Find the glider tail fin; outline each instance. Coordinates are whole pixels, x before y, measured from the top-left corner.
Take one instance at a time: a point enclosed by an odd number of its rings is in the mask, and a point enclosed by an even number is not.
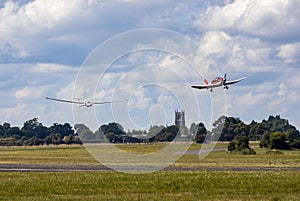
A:
[[[204,82],[207,86],[209,83],[207,79],[204,79]]]

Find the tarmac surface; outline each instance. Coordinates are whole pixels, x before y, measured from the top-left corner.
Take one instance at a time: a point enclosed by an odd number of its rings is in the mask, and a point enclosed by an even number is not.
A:
[[[97,172],[110,171],[114,171],[114,168],[109,168],[103,165],[59,165],[37,164],[0,164],[0,172]],[[300,167],[179,167],[170,166],[161,170],[164,171],[285,171],[289,170],[290,171],[300,171]],[[137,169],[137,167],[125,166],[119,166],[115,168],[120,171],[120,170],[129,171],[132,169],[133,171]],[[153,169],[157,169],[157,167],[145,166],[140,166],[138,169],[141,170],[150,171]]]

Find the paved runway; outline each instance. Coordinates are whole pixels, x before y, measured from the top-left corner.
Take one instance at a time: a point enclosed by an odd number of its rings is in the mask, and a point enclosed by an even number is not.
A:
[[[96,171],[100,172],[105,171],[114,171],[114,170],[105,166],[101,165],[62,165],[34,164],[0,164],[0,172],[77,172],[92,172]],[[282,171],[286,170],[295,171],[300,171],[300,167],[242,167],[176,167],[170,166],[162,170],[164,171],[199,171],[203,170],[212,171]],[[129,171],[133,168],[129,166],[119,166],[115,169],[120,170]],[[154,168],[150,166],[140,166],[139,169],[142,170],[151,171],[151,169],[157,169],[157,167]],[[134,166],[134,170],[138,169]]]

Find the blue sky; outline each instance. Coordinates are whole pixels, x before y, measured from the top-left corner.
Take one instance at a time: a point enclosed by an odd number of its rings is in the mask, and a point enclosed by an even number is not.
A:
[[[221,75],[227,73],[228,79],[235,79],[246,76],[246,80],[232,87],[224,94],[222,89],[215,90],[227,99],[224,105],[227,115],[238,117],[247,123],[253,120],[260,121],[271,115],[279,114],[300,128],[299,112],[300,91],[300,20],[299,16],[300,4],[299,0],[283,0],[273,1],[269,0],[203,1],[155,0],[151,1],[127,0],[59,0],[55,1],[45,0],[32,1],[28,0],[12,1],[0,0],[0,123],[7,122],[20,127],[23,122],[31,118],[38,117],[43,124],[49,125],[55,122],[63,123],[68,122],[73,123],[73,112],[79,109],[66,104],[46,101],[45,96],[71,99],[74,95],[74,88],[77,76],[84,63],[93,50],[111,38],[128,31],[151,28],[165,29],[173,31],[188,37],[197,43],[200,49],[207,54]],[[99,82],[94,97],[104,101],[116,98],[131,98],[128,104],[97,106],[92,109],[80,109],[83,118],[79,121],[85,121],[85,112],[94,112],[99,124],[106,123],[117,120],[127,128],[146,129],[151,123],[162,124],[172,124],[174,120],[173,112],[180,107],[186,110],[188,127],[193,122],[205,120],[211,116],[212,95],[205,91],[190,91],[185,82],[180,81],[168,88],[148,86],[143,88],[140,84],[151,76],[151,82],[158,85],[162,82],[174,83],[181,75],[191,84],[202,84],[203,77],[212,78],[208,72],[202,72],[201,76],[192,73],[182,61],[171,54],[155,51],[141,51],[128,54],[117,60]],[[131,89],[128,94],[119,95],[122,88]],[[188,102],[189,94],[200,102]],[[117,114],[124,109],[129,118]],[[202,112],[197,117],[199,107]],[[183,105],[177,104],[182,100]],[[136,78],[133,73],[139,74]],[[162,69],[166,65],[168,69]]]

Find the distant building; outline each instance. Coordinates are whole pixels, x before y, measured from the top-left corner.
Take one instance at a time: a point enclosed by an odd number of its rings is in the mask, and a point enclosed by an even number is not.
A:
[[[185,111],[181,111],[175,110],[175,125],[179,127],[185,127]]]

